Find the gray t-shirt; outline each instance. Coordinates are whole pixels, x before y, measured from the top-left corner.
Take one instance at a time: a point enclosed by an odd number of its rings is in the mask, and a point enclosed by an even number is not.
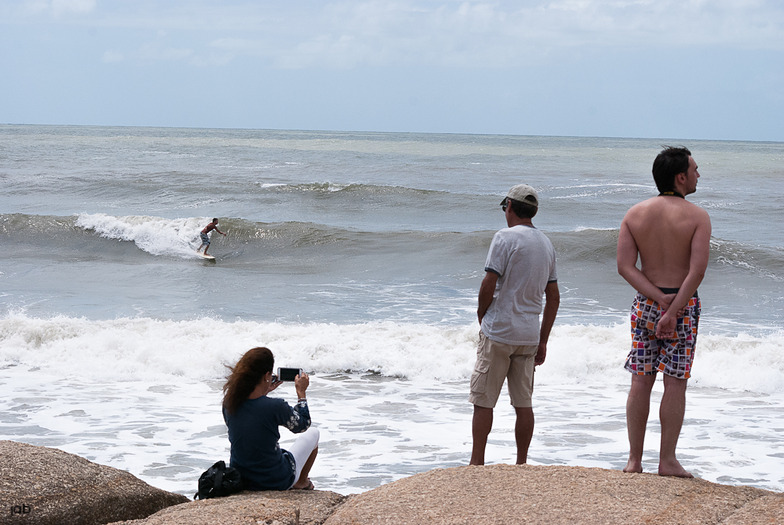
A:
[[[493,300],[482,320],[482,330],[487,337],[495,341],[512,345],[535,345],[539,343],[540,318],[545,288],[548,282],[557,281],[556,264],[556,254],[551,242],[543,233],[532,227],[520,225],[500,230],[494,235],[488,254],[484,270],[496,273],[499,277],[497,282]]]

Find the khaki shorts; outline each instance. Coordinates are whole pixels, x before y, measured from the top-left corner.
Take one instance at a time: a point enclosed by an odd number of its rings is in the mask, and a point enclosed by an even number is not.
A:
[[[516,346],[493,341],[480,332],[476,363],[471,380],[469,401],[475,405],[487,408],[493,408],[497,402],[504,380],[508,379],[507,384],[512,406],[519,408],[532,407],[532,397],[534,378],[534,361],[539,345],[530,345]]]

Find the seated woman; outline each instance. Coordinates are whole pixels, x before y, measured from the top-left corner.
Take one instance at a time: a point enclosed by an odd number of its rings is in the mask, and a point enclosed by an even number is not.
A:
[[[246,490],[263,490],[314,489],[308,475],[318,453],[319,430],[310,427],[311,422],[306,396],[309,379],[307,374],[298,375],[294,382],[299,401],[293,408],[282,399],[266,397],[282,383],[273,381],[274,356],[268,348],[258,347],[247,351],[233,368],[224,387],[223,412],[231,445],[230,465],[239,471]],[[278,442],[280,438],[278,426],[284,426],[294,433],[302,433],[288,451],[281,449]]]

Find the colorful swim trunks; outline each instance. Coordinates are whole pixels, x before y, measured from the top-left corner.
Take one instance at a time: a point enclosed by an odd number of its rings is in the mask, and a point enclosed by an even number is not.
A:
[[[677,319],[676,331],[677,339],[656,339],[655,328],[663,312],[658,303],[638,293],[634,300],[631,311],[632,348],[625,362],[625,368],[634,374],[641,375],[650,375],[660,371],[675,378],[688,379],[694,358],[701,304],[696,292],[689,301],[683,316]]]

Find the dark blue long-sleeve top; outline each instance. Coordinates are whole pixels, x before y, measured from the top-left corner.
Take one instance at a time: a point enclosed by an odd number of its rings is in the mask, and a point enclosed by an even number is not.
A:
[[[279,446],[280,433],[278,427],[284,426],[294,433],[301,433],[308,429],[311,423],[307,401],[301,400],[292,407],[282,399],[264,396],[244,401],[234,414],[229,415],[224,408],[223,415],[228,428],[228,434],[231,445],[230,465],[239,471],[247,490],[288,490],[295,482],[295,467],[293,457]]]

